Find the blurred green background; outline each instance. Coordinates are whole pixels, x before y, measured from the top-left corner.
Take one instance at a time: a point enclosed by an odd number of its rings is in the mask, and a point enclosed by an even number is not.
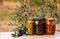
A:
[[[0,32],[5,31],[11,31],[16,28],[16,25],[11,26],[13,25],[9,26],[7,25],[12,22],[12,23],[14,22],[10,20],[12,19],[10,18],[12,14],[13,13],[9,10],[11,9],[17,7],[15,6],[21,7],[23,5],[19,2],[22,0],[0,0]],[[60,0],[56,0],[57,2],[57,9],[60,13]],[[34,7],[37,8],[39,9],[38,6],[40,5]],[[49,1],[50,1],[51,0],[49,0]],[[44,6],[43,5],[43,7],[44,7]],[[38,9],[36,9],[36,10],[37,10]],[[12,29],[11,30],[11,28],[12,28]]]

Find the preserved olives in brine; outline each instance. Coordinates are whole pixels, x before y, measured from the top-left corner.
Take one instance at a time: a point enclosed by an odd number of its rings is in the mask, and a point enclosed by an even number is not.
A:
[[[36,29],[35,34],[40,35],[46,34],[45,33],[46,28],[45,25],[45,18],[39,18],[35,20],[35,31]]]

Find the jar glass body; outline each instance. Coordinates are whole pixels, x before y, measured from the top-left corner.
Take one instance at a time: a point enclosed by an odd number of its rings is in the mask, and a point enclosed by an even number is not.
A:
[[[35,34],[40,35],[46,34],[45,33],[46,28],[45,23],[45,18],[38,18],[40,19],[35,20]]]
[[[27,25],[27,31],[29,35],[33,35],[34,31],[33,33],[34,29],[34,19],[29,19]]]
[[[49,35],[53,35],[55,32],[55,25],[53,23],[54,20],[46,20],[46,34]]]

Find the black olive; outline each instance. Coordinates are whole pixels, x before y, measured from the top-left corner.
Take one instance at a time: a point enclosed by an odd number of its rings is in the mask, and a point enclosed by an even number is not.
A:
[[[18,33],[21,34],[22,34],[22,30],[18,30]]]
[[[26,7],[26,5],[23,6]]]
[[[24,8],[23,5],[22,8]]]
[[[20,36],[22,36],[22,34],[18,34],[18,38]]]

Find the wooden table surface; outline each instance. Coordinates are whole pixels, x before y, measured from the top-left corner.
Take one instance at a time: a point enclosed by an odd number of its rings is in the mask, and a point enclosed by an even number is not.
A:
[[[56,31],[54,35],[38,35],[40,36],[36,35],[33,35],[29,36],[31,35],[25,36],[25,35],[17,38],[13,38],[11,35],[11,33],[14,33],[12,32],[0,32],[0,39],[60,39],[60,32],[58,32]]]

